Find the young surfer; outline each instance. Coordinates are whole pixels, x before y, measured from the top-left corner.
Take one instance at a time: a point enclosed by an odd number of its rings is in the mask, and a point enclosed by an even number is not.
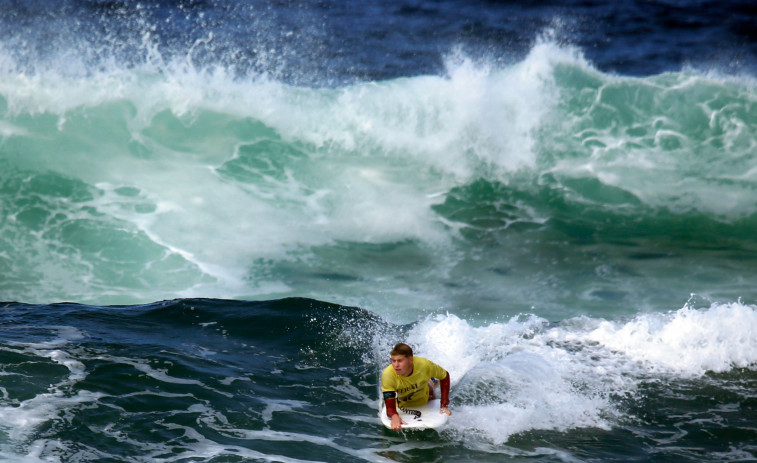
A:
[[[430,397],[434,399],[432,378],[440,378],[440,413],[452,414],[448,408],[449,402],[450,376],[447,371],[442,367],[423,357],[414,357],[412,348],[406,344],[398,343],[391,352],[391,364],[384,369],[381,379],[383,396],[387,415],[391,420],[392,430],[400,430],[402,424],[408,424],[397,414],[397,406],[401,408],[426,405]]]

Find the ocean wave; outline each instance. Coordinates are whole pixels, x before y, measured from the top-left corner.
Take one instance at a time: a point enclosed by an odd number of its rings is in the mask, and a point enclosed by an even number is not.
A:
[[[529,433],[594,429],[609,431],[639,419],[650,400],[670,406],[695,387],[728,391],[733,400],[749,400],[749,392],[721,377],[749,379],[757,367],[757,354],[753,349],[757,307],[737,302],[700,307],[693,299],[686,307],[664,314],[641,314],[628,319],[575,318],[553,323],[534,315],[522,315],[497,322],[483,323],[465,320],[453,314],[436,314],[407,325],[394,325],[367,311],[313,300],[292,298],[257,302],[203,299],[170,300],[140,306],[96,307],[73,304],[40,305],[4,304],[2,326],[8,340],[2,347],[5,377],[0,415],[0,452],[33,444],[51,427],[57,430],[61,455],[73,451],[62,430],[83,422],[93,434],[80,442],[102,453],[113,449],[93,439],[125,435],[136,436],[122,443],[138,455],[152,455],[159,449],[144,444],[143,434],[180,428],[189,432],[160,443],[160,451],[191,452],[198,438],[212,445],[222,436],[235,447],[247,448],[242,439],[295,441],[312,440],[318,451],[351,453],[350,446],[338,442],[322,450],[322,440],[308,432],[313,416],[328,417],[323,425],[336,431],[360,423],[359,429],[382,426],[375,419],[379,375],[395,342],[409,342],[417,355],[431,358],[450,372],[453,418],[440,435],[474,449],[505,445],[513,436]],[[102,417],[125,413],[130,419],[99,426]]]
[[[263,76],[242,78],[220,67],[198,68],[185,60],[134,67],[116,65],[75,76],[41,72],[29,74],[1,65],[0,105],[3,163],[3,267],[14,277],[3,283],[5,298],[34,302],[64,299],[93,303],[135,303],[174,297],[275,297],[305,295],[391,311],[403,306],[411,293],[413,306],[440,307],[459,298],[460,272],[484,256],[495,257],[474,279],[484,281],[503,274],[524,256],[483,251],[490,246],[523,248],[541,254],[544,243],[568,242],[581,246],[618,244],[621,255],[631,246],[638,255],[676,256],[684,249],[726,249],[753,254],[751,231],[755,222],[754,181],[754,84],[747,78],[723,78],[688,70],[640,79],[604,74],[591,67],[577,49],[543,40],[521,61],[505,66],[475,61],[461,54],[449,56],[446,73],[326,88],[297,87]],[[433,269],[407,285],[392,279],[420,267]],[[679,299],[704,288],[688,286],[677,293]],[[519,304],[536,305],[537,299],[526,294]],[[377,256],[404,253],[395,263]],[[727,298],[749,297],[749,293],[728,293]],[[441,284],[450,290],[440,295],[435,288]],[[324,280],[341,287],[332,292]]]
[[[582,317],[551,323],[538,317],[523,315],[506,321],[480,325],[463,320],[452,314],[430,316],[410,329],[406,339],[423,355],[434,359],[447,368],[452,378],[457,418],[452,427],[462,436],[469,436],[474,429],[487,439],[500,444],[507,441],[512,435],[537,429],[562,431],[573,428],[589,427],[607,429],[630,419],[626,399],[641,400],[649,384],[672,384],[690,381],[709,381],[709,376],[757,369],[757,352],[752,348],[757,317],[757,307],[735,302],[700,308],[689,306],[667,313],[641,314],[629,319],[602,320],[598,318]]]

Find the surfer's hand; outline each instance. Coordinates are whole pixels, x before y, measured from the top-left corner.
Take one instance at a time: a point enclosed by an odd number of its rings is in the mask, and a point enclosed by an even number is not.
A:
[[[407,424],[405,421],[400,418],[399,414],[396,414],[391,417],[391,426],[393,430],[401,430],[401,425],[406,424]]]
[[[440,414],[443,413],[448,414],[446,415],[451,415],[451,411],[446,407],[441,407],[440,410]]]

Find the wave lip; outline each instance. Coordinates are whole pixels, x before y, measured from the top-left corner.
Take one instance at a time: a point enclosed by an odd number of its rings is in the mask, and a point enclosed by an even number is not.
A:
[[[0,111],[4,172],[4,241],[0,247],[9,276],[3,291],[7,299],[42,301],[66,299],[92,303],[135,303],[177,297],[270,298],[303,295],[400,313],[405,306],[464,306],[470,294],[482,295],[473,305],[500,311],[495,300],[514,300],[510,314],[534,305],[546,271],[560,282],[539,301],[550,309],[590,312],[613,294],[638,306],[670,307],[691,292],[711,293],[725,301],[754,294],[745,284],[710,287],[673,285],[675,294],[655,299],[657,280],[669,278],[637,256],[665,256],[740,271],[754,251],[753,229],[754,116],[749,110],[755,88],[748,78],[717,76],[689,70],[642,78],[609,75],[596,70],[577,49],[543,38],[522,60],[505,65],[452,53],[442,74],[321,88],[289,85],[271,76],[240,76],[222,66],[201,67],[185,60],[157,59],[135,66],[110,63],[81,74],[25,73],[6,65],[0,84]],[[581,271],[557,264],[564,253]],[[598,252],[610,258],[601,269],[594,261]],[[620,274],[651,275],[650,279],[620,279]]]

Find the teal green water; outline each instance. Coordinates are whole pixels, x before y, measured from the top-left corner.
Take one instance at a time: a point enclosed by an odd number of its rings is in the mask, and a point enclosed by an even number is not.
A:
[[[0,128],[2,160],[0,258],[2,298],[29,302],[67,300],[98,304],[139,303],[175,297],[273,298],[302,295],[371,309],[398,321],[415,321],[415,311],[449,310],[490,320],[530,311],[553,320],[584,314],[603,316],[678,309],[694,294],[712,302],[755,301],[751,275],[755,264],[755,130],[757,118],[753,80],[687,71],[637,78],[601,74],[573,50],[542,42],[523,61],[497,70],[464,60],[450,60],[447,76],[424,76],[326,89],[297,88],[264,78],[245,80],[184,67],[104,70],[84,77],[5,75],[0,88]]]
[[[706,463],[756,461],[757,269],[757,182],[754,6],[749,2],[552,2],[120,1],[0,2],[0,302],[0,417],[0,461],[13,463],[366,462]],[[391,432],[378,423],[379,374],[398,340],[443,366],[451,374],[451,419],[439,432]]]
[[[7,300],[0,312],[0,458],[20,462],[112,462],[493,461],[752,461],[755,457],[755,366],[757,225],[754,81],[687,70],[639,79],[600,73],[571,48],[540,42],[524,60],[497,69],[451,58],[444,76],[422,76],[323,89],[290,86],[268,78],[244,79],[183,66],[108,68],[75,77],[5,72],[0,81],[0,299]],[[378,375],[394,342],[402,340],[445,367],[451,374],[453,417],[441,432],[396,434],[378,423]]]

